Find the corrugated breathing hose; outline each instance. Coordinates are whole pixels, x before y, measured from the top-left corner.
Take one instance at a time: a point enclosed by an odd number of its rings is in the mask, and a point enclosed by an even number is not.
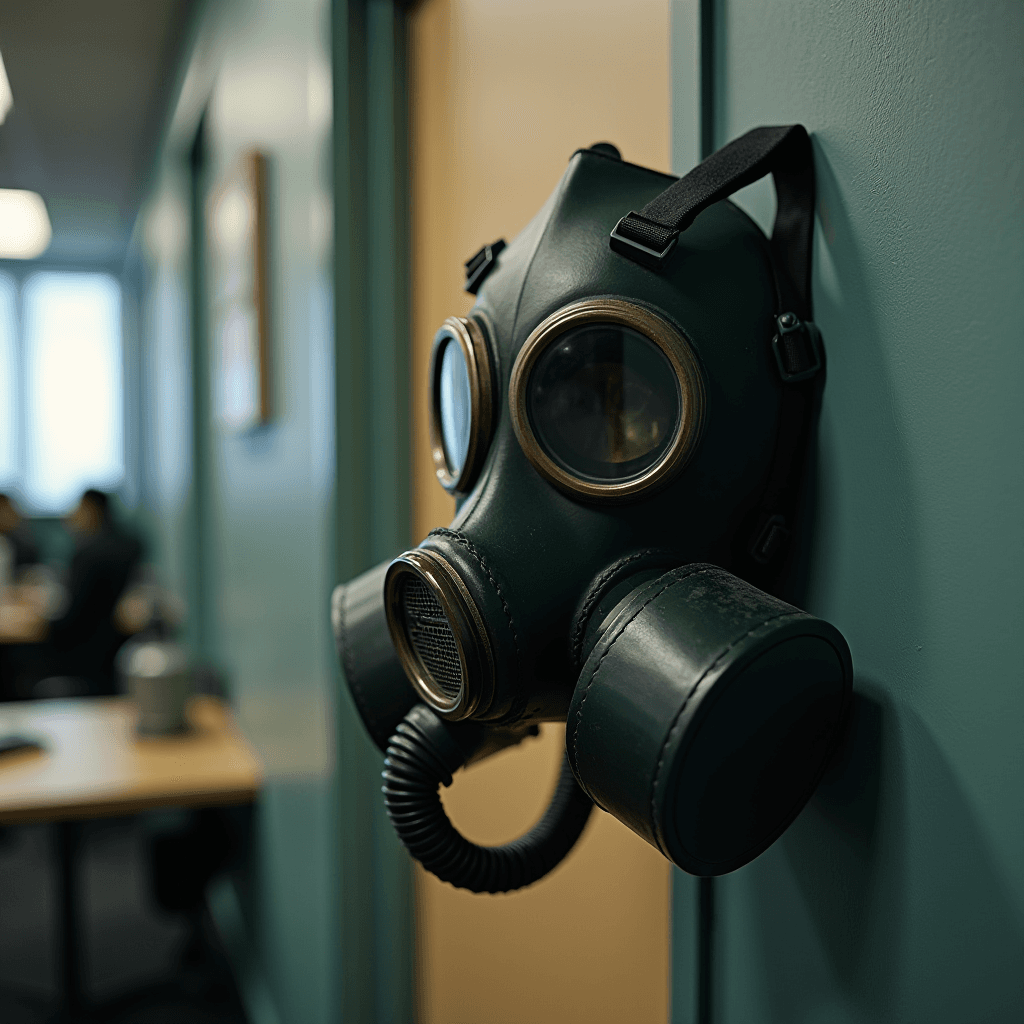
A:
[[[518,889],[536,882],[561,862],[579,838],[594,806],[576,781],[565,759],[555,793],[542,819],[522,837],[499,847],[481,847],[469,841],[454,828],[441,803],[439,787],[451,785],[453,773],[467,761],[467,755],[453,736],[454,728],[421,703],[410,711],[390,739],[386,754],[383,791],[388,814],[399,836],[413,857],[440,879],[470,891],[496,893]]]

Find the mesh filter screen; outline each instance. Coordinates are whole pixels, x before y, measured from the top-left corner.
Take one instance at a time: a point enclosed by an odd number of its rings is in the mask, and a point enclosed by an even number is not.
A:
[[[454,702],[461,693],[463,679],[460,659],[453,632],[438,600],[429,587],[420,578],[406,577],[400,601],[410,644],[421,660],[422,666],[431,677],[439,691]]]

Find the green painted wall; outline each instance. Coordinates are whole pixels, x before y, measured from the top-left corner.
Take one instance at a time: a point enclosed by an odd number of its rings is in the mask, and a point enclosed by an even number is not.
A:
[[[408,313],[405,62],[403,5],[392,0],[337,0],[332,6],[334,69],[334,212],[335,242],[337,522],[333,580],[344,582],[409,547]],[[340,952],[342,974],[340,1016],[343,1021],[403,1024],[413,1018],[413,905],[411,862],[386,817],[379,789],[383,758],[372,745],[350,703],[347,686],[339,686],[338,746],[341,909]]]
[[[814,136],[820,200],[815,257],[816,318],[826,341],[829,363],[821,430],[817,514],[808,607],[841,627],[853,648],[859,697],[848,750],[790,832],[757,862],[717,883],[714,1020],[722,1022],[1006,1022],[1024,1019],[1024,664],[1019,647],[1024,621],[1024,458],[1024,188],[1024,6],[1018,3],[908,3],[732,2],[715,3],[714,133],[718,145],[757,125],[802,121]],[[772,220],[772,190],[765,184],[747,189],[739,201],[765,226]],[[692,986],[693,956],[681,949],[674,960],[677,987]]]
[[[244,983],[254,1024],[407,1021],[411,1002],[411,895],[408,866],[378,808],[380,758],[356,722],[340,679],[329,628],[328,601],[332,585],[402,548],[408,531],[404,230],[402,165],[395,155],[404,135],[399,22],[392,3],[381,0],[219,0],[201,9],[137,239],[146,267],[141,339],[147,452],[144,503],[152,513],[164,575],[191,603],[189,641],[195,654],[224,670],[241,724],[265,763],[266,782],[257,810],[252,862],[240,885],[230,928],[241,933]],[[210,397],[217,352],[210,338],[210,285],[206,266],[207,196],[244,151],[257,148],[269,158],[269,261],[274,421],[252,433],[230,433],[212,418]],[[198,167],[194,143],[201,120],[203,145]]]
[[[333,573],[328,557],[333,529],[333,327],[331,305],[330,203],[331,90],[329,21],[323,1],[286,4],[240,2],[210,6],[196,26],[196,38],[140,235],[149,257],[145,354],[148,367],[153,459],[150,500],[158,509],[164,572],[189,599],[192,615],[188,636],[195,652],[224,671],[242,726],[265,762],[267,781],[257,812],[250,886],[244,899],[253,950],[280,1020],[292,1023],[336,1021],[338,904],[333,707],[334,674],[324,608]],[[257,147],[270,155],[270,263],[275,420],[272,425],[250,435],[232,435],[210,420],[211,349],[204,263],[206,194],[242,151]],[[190,173],[189,154],[205,108],[204,161],[197,180]]]

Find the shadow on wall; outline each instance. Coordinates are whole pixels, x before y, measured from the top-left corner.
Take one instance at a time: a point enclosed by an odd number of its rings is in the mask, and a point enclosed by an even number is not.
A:
[[[844,740],[825,779],[799,822],[785,841],[785,854],[799,884],[834,973],[848,989],[855,990],[861,977],[867,982],[867,996],[875,1011],[892,1000],[895,954],[901,941],[900,921],[905,880],[905,858],[894,839],[903,827],[903,813],[897,792],[886,792],[886,806],[882,809],[882,776],[893,781],[901,776],[900,749],[894,737],[882,733],[895,727],[891,714],[885,715],[882,702],[861,692],[855,696]],[[889,920],[885,934],[871,936],[870,917],[882,905]],[[886,828],[884,838],[880,829],[880,819],[884,815]]]
[[[815,947],[794,945],[793,898],[797,897],[808,914],[834,980],[860,1018],[873,1021],[941,1020],[999,1024],[1016,1018],[1024,1002],[1024,939],[1014,915],[1012,895],[989,851],[979,822],[940,749],[917,714],[894,705],[869,683],[861,679],[845,744],[818,793],[781,843],[785,865],[775,864],[762,876],[757,907],[774,1020],[803,1021],[815,1008],[815,987],[802,984],[807,967],[820,956]],[[928,963],[909,975],[928,978],[927,988],[901,991],[897,985],[906,965],[927,948]],[[919,850],[926,835],[931,856],[915,856],[912,871],[905,851],[909,841]],[[919,910],[911,927],[904,912],[911,903]],[[781,876],[792,880],[792,885],[778,885]]]
[[[838,185],[816,139],[820,227],[816,317],[829,350],[818,498],[819,520],[809,602],[815,612],[833,620],[849,637],[856,661],[858,636],[872,649],[874,666],[856,676],[856,695],[844,743],[816,795],[780,843],[741,874],[754,897],[756,941],[763,964],[768,1019],[786,1022],[819,1019],[824,1011],[843,1020],[997,1022],[1018,1019],[1024,1003],[1024,935],[1015,916],[1012,891],[1001,875],[980,823],[943,752],[922,719],[896,696],[902,690],[928,686],[910,639],[921,635],[922,578],[916,546],[916,509],[901,428],[894,410],[885,353],[873,316],[869,292]],[[877,665],[885,665],[886,679],[877,678]],[[846,1005],[834,1006],[836,988]]]

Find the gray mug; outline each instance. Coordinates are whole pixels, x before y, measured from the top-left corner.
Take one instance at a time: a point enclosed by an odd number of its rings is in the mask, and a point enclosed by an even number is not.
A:
[[[147,640],[126,645],[119,657],[119,666],[127,693],[137,704],[139,713],[137,731],[146,735],[164,735],[183,731],[187,726],[185,718],[185,704],[193,689],[192,675],[187,668],[187,657],[181,646],[169,640]]]

